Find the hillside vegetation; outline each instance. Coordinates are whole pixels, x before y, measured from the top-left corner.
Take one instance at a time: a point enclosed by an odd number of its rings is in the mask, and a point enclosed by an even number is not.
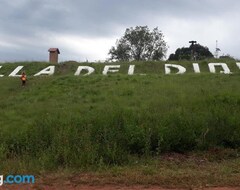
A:
[[[129,164],[133,157],[147,157],[158,156],[165,152],[183,152],[205,150],[218,147],[240,149],[240,90],[239,86],[240,74],[235,61],[217,60],[217,62],[227,63],[233,73],[230,75],[209,73],[207,64],[216,60],[199,62],[202,73],[198,74],[193,73],[192,62],[172,62],[170,63],[184,65],[187,69],[187,73],[183,75],[164,75],[164,62],[116,63],[121,65],[120,72],[104,76],[100,73],[106,64],[76,63],[67,62],[56,65],[56,73],[52,76],[45,76],[33,77],[34,74],[47,67],[49,63],[11,63],[1,64],[0,74],[7,75],[0,78],[0,137],[1,141],[0,146],[1,171],[17,171],[22,168],[34,168],[38,170],[49,170],[61,167],[68,168],[79,168],[96,167],[104,165],[120,165]],[[22,65],[28,76],[27,86],[22,88],[20,78],[7,77],[18,65]],[[96,73],[86,77],[74,76],[76,70],[79,65],[88,65],[96,68]],[[127,71],[130,64],[136,65],[136,74],[145,73],[145,77],[141,75],[128,76]]]

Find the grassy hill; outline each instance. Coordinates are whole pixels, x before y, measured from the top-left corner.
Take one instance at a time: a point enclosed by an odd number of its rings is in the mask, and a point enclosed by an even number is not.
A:
[[[175,62],[170,64],[179,64],[188,68],[185,75],[164,75],[164,62],[121,63],[120,72],[104,76],[101,73],[105,64],[77,63],[67,62],[56,65],[56,73],[52,76],[45,76],[33,77],[34,74],[47,67],[49,63],[11,63],[1,64],[0,74],[6,76],[0,78],[0,137],[1,141],[0,146],[1,171],[16,171],[20,168],[31,168],[47,170],[61,167],[70,168],[84,168],[105,165],[122,165],[131,163],[131,158],[136,156],[149,157],[160,155],[165,152],[183,152],[205,150],[218,147],[240,149],[240,90],[239,86],[240,72],[234,60],[212,60],[199,62],[202,73],[198,74],[193,73],[192,62]],[[234,74],[229,75],[209,73],[207,62],[226,62]],[[22,87],[19,78],[6,77],[19,65],[23,65],[28,76],[27,87]],[[96,68],[96,73],[86,77],[74,76],[76,70],[79,65],[88,65]],[[130,64],[136,65],[136,75],[132,76],[126,75]],[[141,73],[148,74],[142,77]]]

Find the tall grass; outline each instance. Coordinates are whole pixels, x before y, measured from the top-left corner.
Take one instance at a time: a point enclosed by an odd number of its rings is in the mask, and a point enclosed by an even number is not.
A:
[[[58,75],[51,77],[30,77],[26,87],[22,88],[19,83],[18,79],[3,77],[0,81],[1,86],[0,101],[0,137],[1,141],[0,148],[1,169],[5,169],[12,159],[23,164],[35,165],[42,169],[55,169],[59,167],[74,168],[86,168],[92,166],[128,164],[132,156],[150,156],[159,155],[164,152],[185,152],[195,150],[204,150],[217,147],[240,148],[240,95],[239,82],[240,78],[239,74],[227,75],[202,73],[204,74],[188,74],[180,76],[172,75],[168,76],[164,75],[130,76],[118,74],[108,76],[94,75],[87,77],[78,77],[66,75]]]

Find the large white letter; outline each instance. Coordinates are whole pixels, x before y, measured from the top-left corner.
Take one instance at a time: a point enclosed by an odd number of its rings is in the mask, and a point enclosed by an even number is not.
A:
[[[109,65],[105,66],[103,71],[103,75],[107,75],[108,72],[110,72],[114,73],[119,71],[120,65]]]
[[[21,75],[17,75],[17,73],[25,66],[19,66],[8,76],[13,77],[21,77]]]
[[[46,75],[53,75],[55,71],[55,66],[50,66],[44,69],[38,73],[33,76]]]
[[[3,77],[5,75],[0,75],[0,77]],[[2,67],[3,66],[0,66],[0,70]]]
[[[240,63],[238,61],[236,64],[239,69],[240,69]]]
[[[219,72],[222,73],[227,74],[231,74],[231,72],[229,68],[226,63],[210,63],[208,64],[210,72],[212,73],[216,73],[216,68],[214,67],[219,66],[221,66],[223,69],[224,70]]]
[[[129,66],[128,75],[133,75],[133,73],[134,75],[135,65],[131,65]]]
[[[3,184],[3,175],[0,175],[0,186],[4,185]]]
[[[82,76],[86,76],[91,74],[96,70],[94,68],[87,66],[79,66],[77,70],[74,75],[77,76],[79,76],[82,70],[86,70],[88,72]]]
[[[184,68],[184,67],[180,65],[170,64],[165,64],[165,72],[166,74],[170,74],[171,72],[171,67],[175,68],[179,70],[176,74],[184,74],[186,72],[186,68]]]
[[[195,73],[200,73],[200,68],[198,63],[193,63],[193,68]]]

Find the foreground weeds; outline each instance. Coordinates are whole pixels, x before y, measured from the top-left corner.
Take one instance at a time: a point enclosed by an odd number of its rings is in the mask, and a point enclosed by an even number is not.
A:
[[[120,166],[130,164],[132,156],[147,157],[159,156],[167,152],[185,153],[191,151],[207,150],[217,148],[229,148],[237,150],[240,146],[240,92],[239,83],[240,77],[236,75],[218,75],[206,74],[198,75],[189,74],[182,76],[171,75],[167,76],[160,75],[134,76],[117,75],[103,76],[98,75],[87,77],[62,76],[30,78],[25,89],[17,85],[18,79],[2,78],[0,82],[3,87],[0,94],[1,109],[0,114],[1,129],[0,134],[1,141],[0,148],[1,170],[8,168],[12,171],[31,169],[41,170],[55,170],[59,168],[76,168],[80,169],[103,166]]]

